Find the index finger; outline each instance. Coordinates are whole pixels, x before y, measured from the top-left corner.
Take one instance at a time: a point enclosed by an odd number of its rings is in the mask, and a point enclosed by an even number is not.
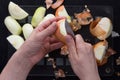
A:
[[[45,29],[54,22],[56,22],[60,20],[66,18],[64,17],[54,17],[56,18],[52,18],[39,24],[37,28],[35,29],[39,29],[37,30],[41,31]]]

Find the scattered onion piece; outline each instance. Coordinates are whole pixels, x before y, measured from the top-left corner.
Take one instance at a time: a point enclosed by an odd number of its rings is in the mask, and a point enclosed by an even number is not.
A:
[[[86,25],[90,24],[93,20],[92,15],[91,16],[90,12],[84,11],[83,12],[76,14],[75,15],[75,16],[77,19],[80,25]]]
[[[46,7],[48,10],[51,6],[53,2],[53,0],[47,0],[45,1],[46,5]]]
[[[48,61],[52,63],[53,68],[56,69],[56,63],[54,59],[55,58],[48,58]]]
[[[107,56],[110,56],[116,54],[117,52],[111,48],[108,48],[107,52]]]
[[[68,55],[69,53],[66,45],[65,44],[62,48],[61,46],[61,50],[60,54],[63,55]]]
[[[63,78],[65,77],[65,72],[61,69],[57,69],[59,70],[55,71],[55,77],[58,78],[64,77]]]
[[[57,0],[54,4],[53,3],[51,7],[54,9],[58,8],[64,1],[65,0]]]

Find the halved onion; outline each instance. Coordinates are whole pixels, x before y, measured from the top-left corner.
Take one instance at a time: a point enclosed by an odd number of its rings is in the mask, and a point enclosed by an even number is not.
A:
[[[13,18],[11,16],[7,16],[4,21],[5,24],[8,30],[13,34],[19,35],[22,31],[20,24]]]
[[[21,36],[17,35],[11,35],[7,37],[7,39],[12,46],[16,49],[19,49],[24,42],[24,40]]]
[[[61,47],[61,51],[60,54],[63,55],[68,55],[69,54],[68,49],[66,45],[65,45]]]
[[[33,30],[33,28],[31,24],[27,23],[25,24],[24,24],[22,28],[25,39],[28,39]]]
[[[28,13],[21,8],[21,7],[16,4],[12,2],[10,2],[8,8],[10,15],[14,18],[20,20],[26,18],[28,15]]]
[[[101,64],[105,56],[107,48],[108,48],[108,43],[105,39],[104,41],[98,42],[98,43],[94,45],[94,51],[95,57],[97,61],[98,64]]]
[[[112,24],[110,19],[106,17],[100,18],[101,17],[98,18],[91,23],[90,28],[90,32],[99,39],[102,40],[104,40],[109,37],[112,32],[113,28]]]
[[[71,22],[71,18],[67,12],[63,4],[62,6],[61,6],[56,10],[55,15],[56,17],[61,16],[62,16],[66,17],[68,22],[70,23]]]
[[[38,7],[35,12],[32,18],[31,22],[32,26],[37,27],[38,25],[43,19],[46,12],[46,8],[42,7]]]

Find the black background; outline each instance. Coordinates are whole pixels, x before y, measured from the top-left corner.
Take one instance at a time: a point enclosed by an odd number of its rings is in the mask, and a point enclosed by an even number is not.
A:
[[[4,19],[8,14],[9,16],[8,11],[8,4],[10,0],[4,0],[0,0],[0,70],[1,72],[7,62],[7,55],[8,51],[7,53],[8,46],[6,46],[7,44],[7,39],[6,41],[7,34],[7,30],[5,26],[4,28]],[[114,16],[113,20],[114,30],[115,31],[119,33],[120,33],[120,1],[118,0],[65,0],[64,5],[86,5],[84,4],[91,5],[105,5],[112,6],[113,8],[113,12]],[[45,5],[44,0],[11,0],[12,1],[16,3],[16,4],[23,5]],[[119,38],[115,38],[113,39],[114,43],[114,48],[113,46],[114,50],[115,50],[119,53],[118,54],[120,53],[120,38],[118,37]],[[118,78],[115,74],[113,76],[109,77],[105,77],[101,80],[120,80],[119,76]],[[28,80],[37,80],[38,78],[43,80],[47,80],[50,78],[46,77],[48,78],[31,77],[28,77]],[[67,78],[67,80],[72,79],[70,80],[77,79],[76,77],[75,77],[71,77]],[[117,67],[115,70],[120,72],[120,71]],[[115,58],[119,56],[119,55],[114,55]]]

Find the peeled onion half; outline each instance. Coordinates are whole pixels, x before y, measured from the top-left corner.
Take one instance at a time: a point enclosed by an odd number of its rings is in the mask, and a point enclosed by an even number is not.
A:
[[[65,36],[68,34],[72,36],[73,38],[74,36],[74,35],[73,31],[68,22],[64,19],[63,19],[59,21],[58,20],[57,25],[58,27],[55,33],[56,38],[57,38],[62,42],[65,44],[66,44],[66,41]]]
[[[45,0],[47,10],[48,9],[51,7],[51,6],[53,2],[53,0]]]
[[[109,37],[112,32],[113,28],[112,24],[110,19],[106,17],[100,18],[101,17],[98,18],[91,23],[90,27],[90,31],[92,34],[93,35],[97,37],[98,39],[103,40],[104,40]]]
[[[24,42],[24,40],[21,36],[17,35],[11,35],[7,37],[7,39],[12,46],[16,49],[19,49]]]
[[[28,39],[31,34],[33,30],[33,28],[31,24],[27,23],[25,24],[24,24],[22,28],[25,39]]]
[[[56,10],[55,15],[57,17],[61,16],[66,17],[68,22],[70,23],[71,22],[71,18],[67,12],[64,5],[61,6]]]
[[[14,18],[20,20],[26,18],[28,15],[29,14],[16,4],[12,2],[10,2],[8,8],[10,15]]]

